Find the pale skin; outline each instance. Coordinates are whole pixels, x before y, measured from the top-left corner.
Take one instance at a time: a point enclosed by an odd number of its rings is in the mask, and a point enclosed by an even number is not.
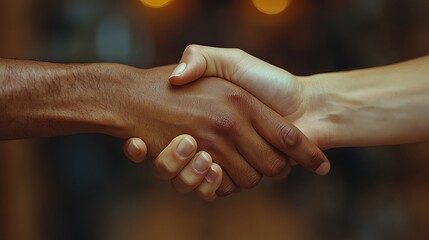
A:
[[[196,80],[204,76],[216,76],[229,81],[245,89],[297,126],[309,139],[322,149],[342,147],[372,146],[413,143],[429,141],[429,56],[401,63],[386,66],[350,71],[318,74],[304,77],[295,76],[284,70],[269,64],[238,49],[224,49],[192,45],[185,50],[179,65],[169,79],[172,85],[183,85]]]
[[[185,86],[173,87],[168,82],[168,77],[175,66],[168,66],[150,69],[139,69],[119,64],[106,63],[88,64],[61,64],[42,62],[0,59],[0,140],[53,136],[84,133],[101,133],[125,139],[138,135],[141,139],[133,138],[127,141],[124,147],[127,155],[139,162],[146,153],[156,159],[152,162],[157,176],[165,180],[171,180],[175,188],[183,192],[196,190],[204,199],[213,199],[216,195],[227,195],[242,188],[252,188],[259,182],[262,176],[278,177],[290,171],[289,159],[291,158],[316,173],[325,174],[329,171],[329,162],[319,148],[287,120],[241,88],[218,78],[207,78]]]

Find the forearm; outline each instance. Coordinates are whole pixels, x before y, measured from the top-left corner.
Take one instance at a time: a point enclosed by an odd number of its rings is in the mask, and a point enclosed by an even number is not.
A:
[[[401,144],[425,141],[429,140],[429,57],[422,58],[398,64],[375,68],[345,72],[321,74],[310,77],[319,90],[316,106],[320,109],[319,120],[325,124],[325,128],[329,131],[330,141],[329,147],[356,146],[368,146],[394,144]]]
[[[102,71],[109,69],[96,64],[59,64],[17,60],[6,60],[0,59],[0,139],[11,139],[71,134],[92,132],[107,133],[120,126],[115,115],[115,107],[107,93],[114,92],[113,86],[117,86],[113,77],[103,77],[110,75]]]

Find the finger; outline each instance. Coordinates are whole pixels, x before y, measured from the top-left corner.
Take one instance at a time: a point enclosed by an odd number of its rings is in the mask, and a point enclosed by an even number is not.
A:
[[[198,79],[203,76],[205,76],[208,71],[207,67],[212,65],[207,63],[208,59],[210,61],[209,55],[204,56],[203,51],[203,47],[198,45],[189,45],[184,51],[181,59],[179,64],[173,71],[169,79],[170,83],[174,85],[183,85],[190,82]]]
[[[281,173],[273,177],[274,180],[279,181],[283,180],[290,175],[290,173],[292,169],[292,167],[287,167],[289,168],[284,168],[281,172]]]
[[[229,195],[233,193],[238,189],[233,182],[227,172],[223,171],[223,174],[221,183],[219,187],[216,191],[216,195],[222,197],[228,196]]]
[[[123,145],[123,150],[125,155],[132,161],[136,163],[139,163],[145,160],[147,153],[147,147],[143,140],[140,140],[142,139],[136,137],[132,137],[125,141]]]
[[[199,196],[204,199],[208,201],[212,201],[216,198],[216,194],[215,192],[219,187],[222,181],[222,175],[223,175],[221,167],[218,164],[214,163],[211,166],[204,179],[201,183],[197,188],[196,190]]]
[[[172,179],[172,183],[175,189],[180,192],[189,192],[195,189],[204,179],[209,169],[212,164],[212,157],[206,152],[202,151],[197,153],[194,157],[178,175]]]
[[[292,167],[293,167],[297,165],[296,161],[293,161],[295,160],[289,158],[289,164],[291,167],[289,168],[282,169],[284,170],[279,174],[277,176],[273,177],[275,179],[273,180],[279,181],[283,180],[289,176],[292,170]]]
[[[167,180],[171,179],[177,175],[188,163],[193,157],[195,153],[197,148],[197,144],[194,138],[188,135],[181,135],[172,140],[172,141],[152,162],[155,174],[159,179],[163,180]]]
[[[238,49],[222,49],[211,47],[197,45],[190,45],[185,49],[179,64],[175,69],[169,78],[170,83],[174,85],[182,85],[196,80],[204,76],[216,76],[230,81],[234,79],[234,74],[236,66],[244,53],[244,52]]]
[[[292,124],[276,113],[264,107],[257,110],[257,114],[251,115],[253,116],[252,123],[257,132],[273,145],[305,168],[320,175],[324,175],[328,173],[330,169],[330,164],[328,160],[321,150],[314,144],[298,129]]]
[[[284,154],[273,147],[262,138],[256,132],[252,131],[246,131],[242,133],[233,134],[237,142],[237,148],[240,153],[256,170],[260,172],[264,175],[271,177],[278,175],[290,167],[289,161]]]
[[[226,173],[237,187],[246,189],[255,187],[259,183],[261,179],[261,174],[250,165],[249,162],[244,159],[236,148],[233,143],[223,142],[217,142],[217,147],[214,149],[206,148],[202,147],[202,149],[206,149],[206,151],[211,153],[214,162],[220,165],[225,173]],[[225,187],[222,183],[221,188]]]

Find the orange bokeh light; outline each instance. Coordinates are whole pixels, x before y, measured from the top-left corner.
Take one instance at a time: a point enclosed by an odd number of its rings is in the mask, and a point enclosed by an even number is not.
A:
[[[140,0],[144,5],[153,8],[161,8],[166,6],[172,2],[174,0]]]
[[[260,12],[271,15],[279,14],[287,8],[291,2],[291,0],[252,0],[252,1],[254,5]]]

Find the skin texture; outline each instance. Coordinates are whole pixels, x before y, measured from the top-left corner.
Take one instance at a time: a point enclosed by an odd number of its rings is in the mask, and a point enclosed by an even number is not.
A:
[[[101,133],[123,138],[141,135],[150,156],[158,156],[165,147],[179,144],[170,140],[185,133],[192,135],[198,143],[198,151],[195,160],[191,153],[186,159],[194,161],[203,155],[206,160],[203,171],[199,172],[201,176],[208,176],[212,169],[219,170],[213,162],[223,168],[223,173],[216,172],[223,177],[217,193],[225,196],[240,188],[249,188],[254,186],[261,180],[261,175],[274,176],[289,170],[288,157],[306,159],[309,167],[316,169],[327,160],[321,151],[298,130],[286,120],[241,88],[217,78],[209,78],[181,87],[170,86],[167,79],[175,66],[170,66],[144,70],[117,64],[58,64],[27,61],[1,60],[0,65],[0,104],[2,111],[0,134],[2,139],[11,139],[84,133]],[[154,166],[173,180],[173,184],[182,191],[192,190],[188,185],[203,187],[206,194],[210,189],[200,178],[190,180],[185,175],[177,173],[177,169],[168,169],[169,164],[158,164],[154,160]],[[182,170],[189,173],[193,168],[185,165]]]
[[[300,156],[307,153],[306,158],[310,160],[314,170],[320,165],[320,160],[327,161],[319,149],[315,148],[300,132],[277,114],[242,89],[215,78],[206,79],[181,87],[171,87],[167,81],[159,81],[159,79],[166,79],[173,69],[169,68],[157,68],[145,73],[148,82],[144,84],[139,83],[130,88],[129,94],[135,96],[144,91],[141,86],[151,86],[151,91],[139,95],[142,97],[136,100],[140,107],[142,102],[151,114],[137,117],[151,124],[137,126],[145,135],[144,141],[153,143],[147,146],[151,155],[156,155],[166,143],[159,140],[173,138],[174,136],[184,132],[190,134],[196,138],[199,144],[199,148],[209,153],[215,161],[225,170],[224,179],[220,189],[226,190],[217,192],[221,195],[228,194],[235,190],[235,185],[245,188],[254,187],[261,179],[260,173],[269,176],[275,176],[281,173],[284,168],[289,168],[286,157],[282,152],[286,152],[291,156]],[[138,128],[132,124],[126,128],[134,131]],[[132,106],[123,110],[134,109],[138,106]],[[131,119],[130,123],[136,123],[137,119]],[[126,116],[131,114],[126,112],[120,115]],[[189,117],[195,115],[196,121]],[[217,142],[214,147],[213,142]]]
[[[351,146],[370,146],[424,142],[429,140],[429,128],[427,124],[429,120],[429,77],[429,56],[405,62],[386,66],[345,72],[319,74],[306,77],[297,77],[281,69],[260,60],[238,49],[222,49],[195,45],[191,45],[184,52],[180,64],[170,77],[170,82],[175,85],[182,85],[197,80],[203,76],[216,76],[221,77],[242,87],[292,122],[322,149]]]
[[[429,110],[429,56],[401,63],[380,67],[345,72],[327,73],[304,77],[295,76],[284,70],[262,61],[238,49],[224,49],[194,45],[190,45],[184,52],[179,65],[173,72],[169,79],[173,85],[183,85],[206,76],[216,76],[229,81],[245,89],[293,123],[322,149],[351,146],[370,146],[424,142],[429,140]]]
[[[321,120],[330,132],[331,139],[328,147],[367,146],[372,146],[417,143],[429,141],[429,56],[419,58],[400,63],[379,67],[343,72],[321,74],[310,76],[306,80],[309,85],[313,85],[313,97],[321,101],[314,101],[314,106],[319,109],[319,115]]]
[[[245,89],[297,126],[314,142],[322,149],[351,146],[370,146],[421,142],[429,140],[429,128],[427,124],[429,117],[429,56],[401,63],[380,67],[352,71],[320,74],[306,77],[297,77],[284,70],[269,64],[238,49],[222,49],[195,45],[191,45],[185,51],[180,62],[187,64],[186,68],[181,67],[180,73],[174,72],[170,78],[170,82],[175,85],[182,85],[197,80],[203,76],[217,76],[227,80]]]
[[[313,96],[313,86],[310,87],[304,79],[293,75],[282,69],[267,63],[250,55],[239,49],[222,49],[195,45],[191,45],[185,49],[180,62],[187,65],[185,70],[180,74],[173,74],[169,79],[172,85],[183,85],[196,80],[204,76],[217,76],[233,83],[247,90],[263,102],[293,123],[306,134],[306,136],[318,146],[323,149],[328,148],[330,138],[329,133],[324,131],[324,126],[317,121],[315,101],[318,101]]]

